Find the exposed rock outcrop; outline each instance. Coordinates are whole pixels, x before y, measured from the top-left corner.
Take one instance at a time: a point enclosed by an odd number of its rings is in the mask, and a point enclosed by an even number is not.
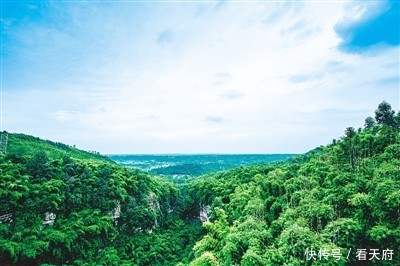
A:
[[[201,204],[200,209],[199,218],[202,222],[206,222],[209,221],[210,207],[209,205],[202,206]]]

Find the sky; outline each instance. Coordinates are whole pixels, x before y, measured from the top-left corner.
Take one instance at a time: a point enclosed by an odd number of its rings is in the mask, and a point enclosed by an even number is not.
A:
[[[397,111],[400,104],[399,1],[141,1],[14,1],[2,0],[1,5],[1,54],[2,130],[32,135],[107,154],[198,153],[303,153],[340,137],[346,127],[362,127],[366,117],[372,116],[379,103],[385,100]]]

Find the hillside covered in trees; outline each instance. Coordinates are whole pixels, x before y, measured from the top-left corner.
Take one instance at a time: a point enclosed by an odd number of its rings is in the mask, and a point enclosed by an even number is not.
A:
[[[101,265],[361,265],[400,265],[400,114],[394,112],[389,104],[382,102],[373,117],[366,118],[364,127],[359,129],[347,128],[341,138],[288,161],[245,167],[205,175],[177,185],[165,179],[137,170],[125,168],[96,153],[87,153],[66,145],[19,134],[9,134],[9,146],[6,154],[0,154],[0,265],[38,265],[42,264]]]

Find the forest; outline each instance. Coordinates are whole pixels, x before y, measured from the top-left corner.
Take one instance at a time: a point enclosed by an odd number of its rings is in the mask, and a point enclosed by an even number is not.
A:
[[[372,117],[366,118],[363,128],[346,127],[343,135],[331,143],[285,161],[241,167],[226,171],[210,173],[178,183],[151,173],[124,167],[95,152],[85,152],[74,147],[22,134],[8,134],[7,151],[0,154],[0,265],[271,265],[400,265],[400,112],[395,112],[388,102],[381,102]]]

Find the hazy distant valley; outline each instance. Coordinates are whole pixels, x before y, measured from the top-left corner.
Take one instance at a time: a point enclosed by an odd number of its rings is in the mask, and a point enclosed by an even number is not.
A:
[[[146,171],[158,175],[168,176],[176,181],[183,178],[194,177],[215,172],[229,170],[237,167],[281,161],[288,159],[296,154],[167,154],[165,155],[108,155],[109,158],[121,165],[128,167]]]

